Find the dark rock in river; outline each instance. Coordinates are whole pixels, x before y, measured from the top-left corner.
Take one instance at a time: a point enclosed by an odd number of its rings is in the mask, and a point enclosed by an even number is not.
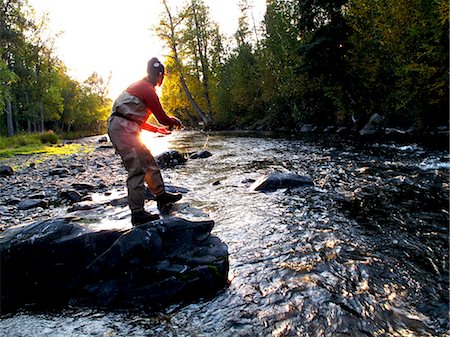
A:
[[[185,157],[179,152],[175,150],[170,150],[172,151],[167,151],[155,156],[155,159],[158,164],[161,168],[172,168],[178,165],[184,164],[187,161]]]
[[[214,221],[192,222],[178,218],[166,218],[146,225],[126,230],[113,230],[95,231],[64,219],[48,220],[25,226],[7,229],[0,236],[1,280],[1,310],[5,312],[28,306],[48,308],[71,305],[122,308],[156,307],[176,301],[192,299],[212,295],[227,286],[228,258],[227,246],[216,237],[211,236],[210,232],[214,225]]]
[[[210,152],[205,150],[206,151],[193,152],[195,153],[191,154],[189,158],[192,159],[204,159],[212,156],[212,152],[211,154]]]
[[[313,184],[312,180],[308,177],[292,173],[284,173],[274,172],[266,176],[261,177],[250,186],[251,189],[257,191],[274,191],[278,189],[287,188],[293,188],[305,186],[312,186]]]
[[[14,171],[13,170],[10,166],[0,166],[0,176],[9,176],[13,175]]]

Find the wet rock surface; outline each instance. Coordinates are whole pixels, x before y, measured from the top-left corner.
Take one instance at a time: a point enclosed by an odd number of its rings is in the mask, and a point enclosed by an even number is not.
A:
[[[307,186],[313,186],[312,180],[308,177],[296,174],[297,173],[289,173],[273,172],[268,175],[261,177],[252,184],[251,189],[257,191],[264,191],[268,192],[275,191],[279,189],[289,188],[289,189]]]
[[[57,306],[80,306],[118,308],[155,308],[172,302],[213,295],[227,284],[228,262],[227,246],[217,238],[209,234],[214,225],[213,221],[193,222],[177,218],[166,218],[149,224],[125,230],[112,230],[94,231],[64,219],[49,220],[17,228],[12,228],[2,233],[0,239],[1,277],[1,294],[2,312],[24,307],[53,308]]]
[[[170,150],[172,151],[167,151],[154,157],[156,158],[155,159],[158,164],[161,168],[172,168],[176,166],[184,164],[187,160],[185,156],[179,152],[174,150]]]

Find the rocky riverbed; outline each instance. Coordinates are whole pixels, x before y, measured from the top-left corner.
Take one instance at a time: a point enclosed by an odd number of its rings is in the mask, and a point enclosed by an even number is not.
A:
[[[10,176],[1,177],[0,208],[0,230],[13,225],[29,223],[39,220],[61,217],[77,217],[75,208],[82,210],[83,206],[73,207],[76,203],[82,202],[87,211],[89,203],[103,203],[107,200],[113,200],[125,196],[124,188],[126,179],[126,172],[122,167],[118,156],[114,154],[114,148],[98,141],[104,137],[93,137],[80,141],[83,147],[80,153],[69,155],[55,156],[38,154],[1,159],[1,165],[13,167],[14,173]],[[118,219],[125,217],[127,212],[117,214]],[[98,220],[103,221],[100,210],[97,216]],[[86,214],[88,223],[95,221]],[[100,207],[106,208],[114,206],[106,204]],[[122,225],[126,226],[125,220]]]

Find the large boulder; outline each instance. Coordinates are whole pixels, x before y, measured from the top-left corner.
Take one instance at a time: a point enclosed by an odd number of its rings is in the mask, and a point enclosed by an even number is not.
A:
[[[112,308],[154,308],[177,301],[213,295],[227,285],[228,263],[227,246],[216,237],[211,236],[210,232],[214,225],[213,221],[192,222],[178,218],[165,218],[142,226],[126,230],[111,230],[95,231],[87,227],[76,224],[64,219],[48,220],[16,228],[11,228],[0,234],[1,290],[1,311],[6,312],[26,306],[50,308],[72,305]]]
[[[257,191],[265,191],[269,192],[284,188],[294,188],[306,186],[313,186],[312,180],[308,177],[300,175],[293,173],[287,173],[273,172],[268,175],[262,176],[251,185],[250,189]]]

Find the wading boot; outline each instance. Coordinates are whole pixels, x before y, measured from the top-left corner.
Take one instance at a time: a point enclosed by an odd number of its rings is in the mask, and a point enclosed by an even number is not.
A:
[[[135,212],[132,212],[131,219],[132,224],[133,226],[137,226],[145,224],[152,221],[157,220],[161,217],[160,216],[156,214],[152,214],[145,211],[139,211]]]
[[[164,192],[164,193],[156,197],[155,199],[157,202],[157,207],[161,214],[163,215],[167,215],[170,211],[171,208],[173,204],[174,203],[178,201],[183,197],[180,193],[174,193]]]

